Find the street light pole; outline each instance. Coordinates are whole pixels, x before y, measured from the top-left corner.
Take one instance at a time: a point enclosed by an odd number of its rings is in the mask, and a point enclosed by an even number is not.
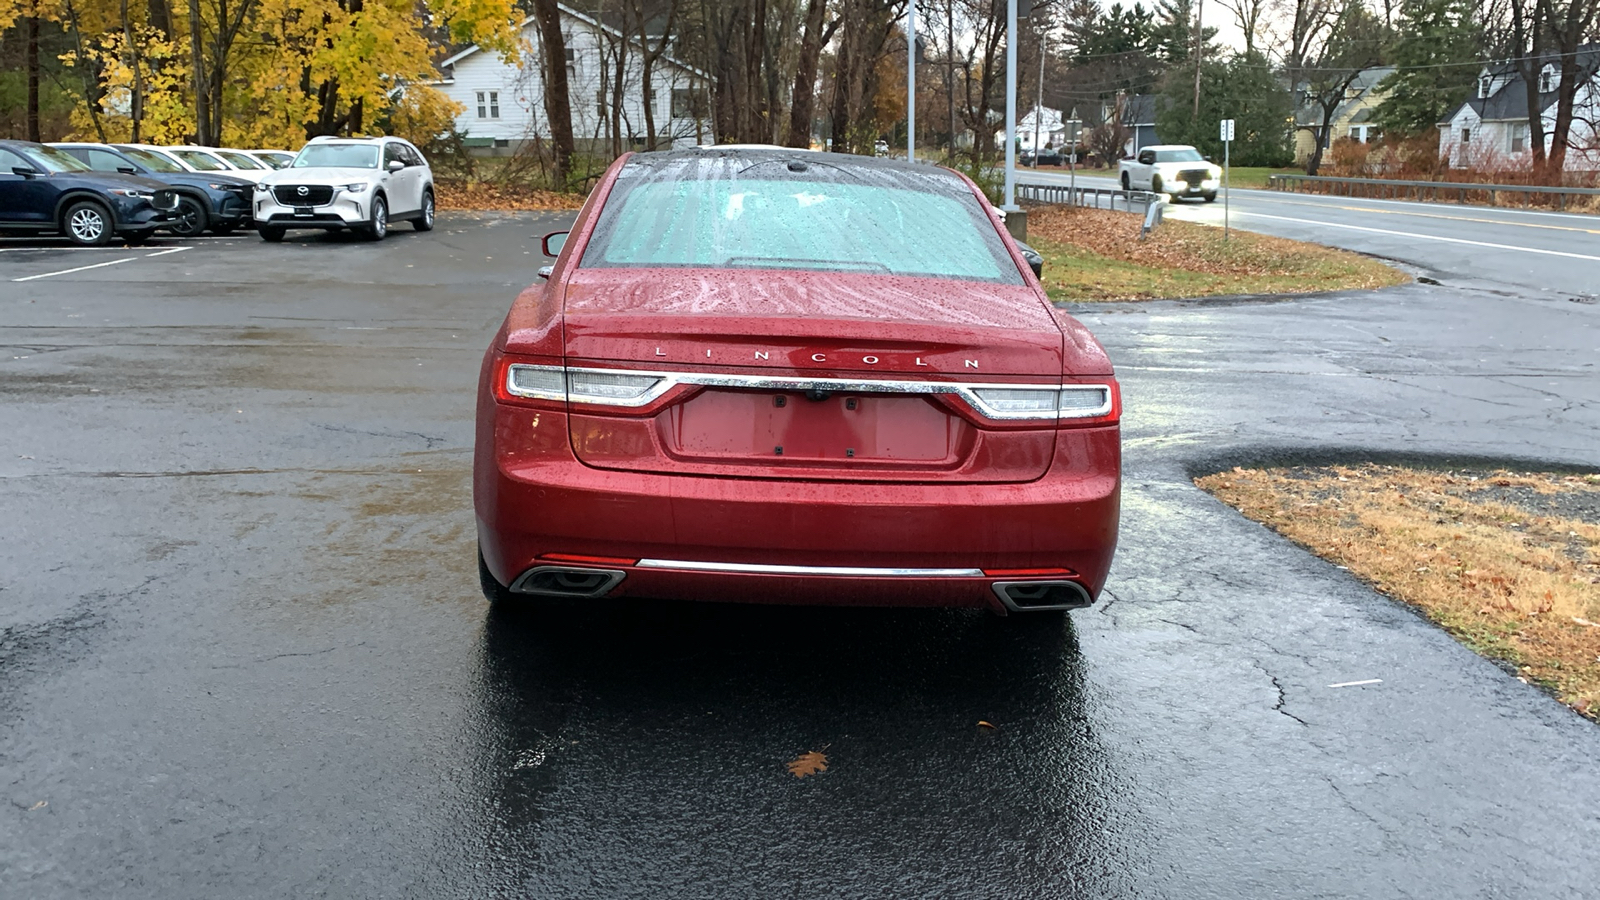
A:
[[[1017,11],[1017,0],[1007,0],[1006,93],[1004,179],[1004,209],[1008,212],[1019,209],[1015,202],[1015,161],[1016,139],[1017,68],[1016,35]]]
[[[908,68],[907,72],[908,86],[907,104],[908,120],[907,147],[908,161],[915,162],[915,131],[916,127],[915,106],[916,80],[916,0],[909,0],[907,36]]]
[[[1045,51],[1045,35],[1041,30],[1039,48],[1039,66],[1038,91],[1036,105],[1034,112],[1035,122],[1033,149],[1033,167],[1036,171],[1039,165],[1040,142],[1040,131],[1042,123],[1042,98],[1044,75]]]

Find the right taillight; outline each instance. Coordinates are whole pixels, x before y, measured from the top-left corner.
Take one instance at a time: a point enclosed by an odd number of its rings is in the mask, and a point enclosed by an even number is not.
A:
[[[1117,401],[1115,382],[1099,384],[1071,384],[1059,386],[989,386],[969,388],[965,392],[972,400],[977,411],[987,418],[1004,421],[1092,420],[1115,417]]]

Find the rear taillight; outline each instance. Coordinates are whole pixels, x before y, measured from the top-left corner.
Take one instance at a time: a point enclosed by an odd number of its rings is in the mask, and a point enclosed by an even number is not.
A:
[[[1106,384],[1077,384],[1058,387],[996,386],[972,388],[969,393],[976,401],[975,408],[988,418],[1004,420],[1092,419],[1109,415],[1114,407],[1113,388]]]
[[[648,405],[671,385],[667,378],[646,373],[618,372],[513,363],[507,366],[503,384],[505,392],[515,397],[549,400],[563,400],[574,403],[634,408]]]

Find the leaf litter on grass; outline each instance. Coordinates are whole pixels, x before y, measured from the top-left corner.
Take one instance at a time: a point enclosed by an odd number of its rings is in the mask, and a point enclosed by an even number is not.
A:
[[[1544,685],[1581,714],[1600,719],[1600,629],[1587,623],[1600,621],[1600,482],[1595,476],[1544,473],[1435,471],[1399,466],[1367,465],[1252,469],[1237,468],[1198,479],[1196,484],[1258,521],[1366,580],[1379,590],[1414,607],[1474,650],[1513,665],[1521,678]]]

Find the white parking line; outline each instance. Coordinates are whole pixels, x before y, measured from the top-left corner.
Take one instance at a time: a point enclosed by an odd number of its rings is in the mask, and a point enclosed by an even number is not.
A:
[[[134,261],[140,257],[126,257],[121,259],[63,270],[12,279],[13,282],[24,282],[94,269]]]
[[[1383,229],[1322,221],[1279,216],[1253,212],[1236,211],[1235,215],[1283,221],[1311,226],[1323,226],[1386,235],[1427,240],[1569,258],[1600,262],[1600,256],[1488,242]]]
[[[12,279],[13,282],[24,282],[68,274],[115,265],[135,260],[142,257],[131,256],[120,259],[62,270]],[[144,254],[142,258],[153,258],[193,249],[189,246],[182,246]]]

